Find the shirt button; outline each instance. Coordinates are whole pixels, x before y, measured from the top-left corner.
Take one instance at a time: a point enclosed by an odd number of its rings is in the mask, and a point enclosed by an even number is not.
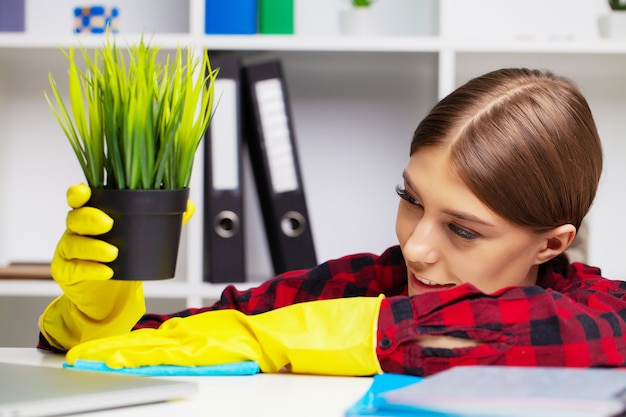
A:
[[[392,346],[392,341],[391,339],[387,337],[383,337],[379,342],[379,347],[382,349],[387,349]]]

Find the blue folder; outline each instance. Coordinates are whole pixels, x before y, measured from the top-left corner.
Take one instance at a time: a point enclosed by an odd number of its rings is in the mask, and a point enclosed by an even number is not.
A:
[[[366,393],[352,406],[345,412],[345,417],[374,416],[402,417],[416,414],[410,412],[381,410],[378,408],[379,396],[381,393],[400,388],[413,384],[421,382],[423,378],[411,376],[395,374],[385,374],[374,375],[372,384]],[[435,417],[437,414],[433,414]]]
[[[257,33],[257,15],[258,7],[257,0],[206,0],[205,7],[205,32],[208,34],[253,34]]]

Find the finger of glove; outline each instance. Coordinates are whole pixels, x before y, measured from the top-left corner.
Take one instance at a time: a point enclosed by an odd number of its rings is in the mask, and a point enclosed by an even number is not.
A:
[[[182,220],[182,224],[184,225],[192,218],[194,214],[196,209],[195,205],[192,200],[188,200],[186,210],[183,214]]]
[[[121,352],[142,351],[149,352],[158,347],[173,348],[180,345],[180,342],[174,338],[168,337],[167,333],[160,332],[158,329],[141,329],[127,334],[94,340],[82,343],[74,347],[67,352],[66,359],[68,363],[73,364],[79,359],[98,361],[115,363],[112,359],[115,354]],[[114,366],[118,368],[122,366]]]
[[[90,360],[101,360],[109,367],[114,369],[127,368],[134,368],[146,366],[160,366],[164,365],[177,366],[209,366],[254,360],[260,360],[260,354],[247,346],[233,345],[211,340],[208,345],[196,346],[179,345],[172,347],[166,345],[169,340],[154,339],[154,343],[131,348],[121,347],[110,350],[100,358]]]
[[[114,271],[109,267],[101,263],[78,260],[74,260],[70,261],[53,261],[51,268],[51,273],[55,281],[63,285],[67,285],[79,282],[88,281],[102,281],[107,280],[113,277]]]
[[[65,284],[65,285],[87,280],[109,280],[113,275],[113,271],[110,267],[100,262],[112,262],[117,256],[118,250],[113,246],[105,242],[92,238],[75,235],[69,232],[65,232],[57,247],[51,265],[51,273],[54,279],[60,284]]]
[[[91,237],[78,235],[71,232],[66,231],[59,242],[55,252],[55,258],[59,258],[66,261],[76,260],[100,262],[106,263],[114,261],[118,255],[118,249],[113,245],[107,242]]]
[[[68,214],[66,220],[67,227],[73,232],[80,235],[89,235],[91,236],[100,235],[110,231],[113,225],[113,219],[101,210],[93,207],[82,207],[71,210]]]
[[[81,183],[69,187],[66,193],[67,202],[70,207],[75,208],[81,207],[88,202],[91,196],[91,190],[87,184]]]
[[[77,345],[68,352],[67,357],[68,363],[72,364],[78,359],[104,362],[108,366],[115,369],[124,368],[134,368],[144,366],[171,365],[180,366],[205,366],[261,359],[260,348],[242,335],[235,335],[222,339],[209,336],[210,330],[200,331],[190,331],[182,326],[170,330],[158,329],[140,329],[124,335],[90,341]]]
[[[72,365],[77,359],[101,361],[113,368],[132,367],[166,364],[177,365],[183,365],[181,352],[190,351],[198,352],[205,344],[205,337],[200,337],[191,341],[188,336],[178,331],[172,331],[160,329],[139,329],[126,334],[88,341],[73,347],[67,354],[66,360]],[[169,354],[170,360],[165,359]]]

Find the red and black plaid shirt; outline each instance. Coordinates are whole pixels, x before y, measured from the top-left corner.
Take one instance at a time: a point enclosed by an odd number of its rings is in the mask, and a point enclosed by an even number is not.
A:
[[[626,282],[601,278],[599,269],[576,263],[569,266],[565,276],[543,267],[537,286],[511,287],[487,296],[468,284],[412,297],[407,297],[407,273],[400,249],[396,245],[379,256],[368,254],[353,255],[327,262],[311,270],[285,273],[252,289],[240,292],[230,285],[213,306],[167,315],[148,314],[141,319],[135,328],[155,328],[171,317],[182,317],[216,309],[236,309],[248,315],[257,314],[299,302],[346,297],[385,295],[378,320],[377,354],[382,368],[385,372],[428,375],[456,365],[478,364],[587,367],[602,366],[626,366]],[[453,349],[425,348],[413,341],[420,335],[445,335],[482,341],[479,346]]]

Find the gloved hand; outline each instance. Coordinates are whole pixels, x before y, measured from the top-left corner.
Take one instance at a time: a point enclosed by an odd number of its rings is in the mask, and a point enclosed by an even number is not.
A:
[[[99,209],[83,206],[91,196],[90,188],[83,183],[69,188],[67,194],[67,202],[73,209],[68,214],[66,220],[66,229],[56,248],[51,265],[51,274],[64,293],[52,302],[45,310],[39,320],[40,331],[53,346],[62,350],[66,350],[84,341],[109,336],[128,333],[145,312],[145,304],[142,283],[138,281],[115,281],[110,279],[113,275],[113,270],[105,264],[114,260],[118,254],[118,249],[110,244],[92,237],[105,233],[111,229],[114,221]]]
[[[382,296],[375,298],[362,297],[304,302],[256,315],[247,316],[236,310],[220,310],[207,312],[183,318],[172,318],[163,323],[159,329],[140,329],[124,335],[86,342],[75,347],[67,353],[67,361],[71,366],[78,359],[104,362],[111,368],[133,368],[143,366],[170,365],[185,366],[206,366],[246,361],[256,361],[263,372],[277,372],[285,367],[295,373],[334,375],[371,375],[382,372],[375,353],[377,322]]]

